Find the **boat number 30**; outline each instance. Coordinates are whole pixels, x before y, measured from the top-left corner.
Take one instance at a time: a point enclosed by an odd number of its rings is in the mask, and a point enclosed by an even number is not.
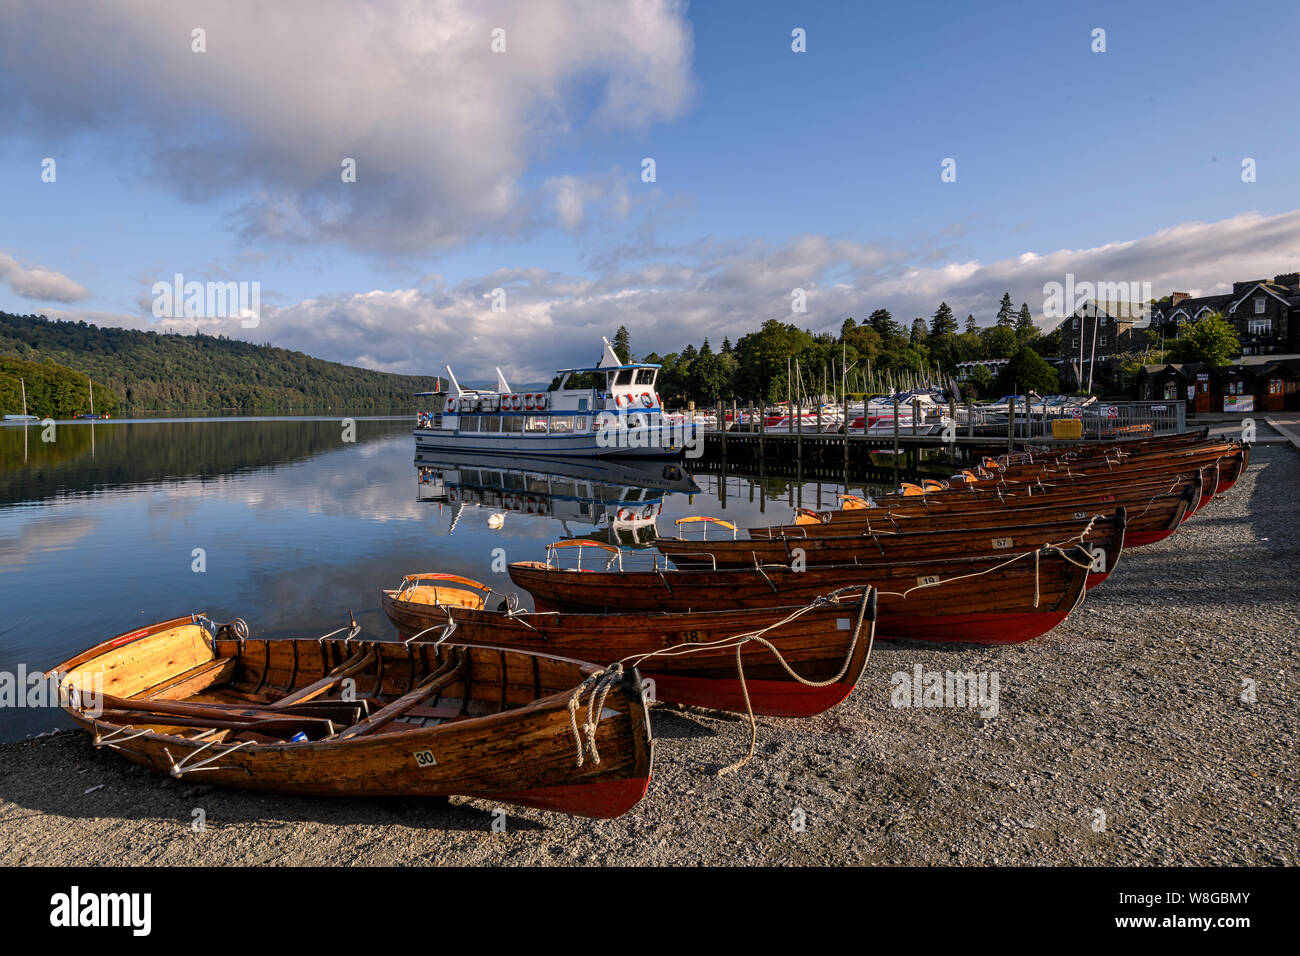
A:
[[[418,751],[413,754],[417,766],[424,767],[433,766],[437,765],[437,761],[431,751],[427,750]]]

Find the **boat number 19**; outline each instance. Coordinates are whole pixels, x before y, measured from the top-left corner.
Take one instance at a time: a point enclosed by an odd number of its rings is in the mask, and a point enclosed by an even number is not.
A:
[[[932,575],[930,576],[921,576],[917,578],[918,585],[922,586],[935,585],[939,583],[940,579],[938,575]]]
[[[413,755],[418,766],[422,767],[433,766],[437,765],[437,761],[431,751],[428,750],[416,751]]]

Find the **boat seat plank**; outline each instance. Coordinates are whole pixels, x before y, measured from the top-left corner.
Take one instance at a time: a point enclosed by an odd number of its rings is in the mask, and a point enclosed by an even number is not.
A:
[[[232,657],[210,661],[197,665],[136,695],[137,699],[179,700],[189,698],[200,692],[229,680],[234,674],[236,662]]]

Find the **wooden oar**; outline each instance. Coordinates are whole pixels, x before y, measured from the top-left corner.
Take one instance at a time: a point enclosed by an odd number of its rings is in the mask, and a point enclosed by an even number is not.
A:
[[[336,684],[349,677],[363,670],[376,660],[376,648],[372,647],[361,655],[355,655],[332,670],[323,678],[269,705],[273,710],[283,710],[308,701],[323,694]]]
[[[291,716],[248,720],[211,718],[115,709],[104,711],[100,718],[115,723],[146,724],[217,729],[227,729],[243,732],[251,731],[270,735],[279,734],[288,735],[299,732],[316,731],[318,736],[327,736],[334,732],[334,723],[328,719]]]
[[[361,722],[343,731],[338,735],[340,739],[347,739],[371,733],[378,728],[387,724],[424,700],[440,691],[461,677],[467,669],[467,660],[462,658],[448,671],[445,667],[429,677],[425,683],[377,711]]]

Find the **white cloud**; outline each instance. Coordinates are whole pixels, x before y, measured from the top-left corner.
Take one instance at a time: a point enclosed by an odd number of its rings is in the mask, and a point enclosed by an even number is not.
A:
[[[87,298],[91,293],[78,282],[59,272],[41,268],[25,268],[11,255],[0,253],[0,280],[5,280],[13,293],[28,299],[72,303]]]
[[[593,0],[292,0],[198,4],[165,0],[128,0],[110,5],[74,1],[51,7],[0,0],[0,119],[9,130],[54,140],[88,135],[107,152],[153,168],[160,179],[191,200],[231,197],[237,226],[245,238],[340,241],[363,249],[415,251],[489,235],[515,234],[557,218],[569,228],[582,219],[577,198],[548,205],[544,191],[531,195],[523,177],[534,157],[588,125],[636,130],[680,115],[692,98],[692,38],[683,3],[672,0],[640,0],[632,5]],[[356,183],[340,181],[344,157],[356,160]],[[191,30],[206,30],[206,53],[191,51]],[[506,30],[506,52],[492,53],[492,30]]]
[[[1230,288],[1231,283],[1300,269],[1300,212],[1268,216],[1250,213],[1211,223],[1185,223],[1142,238],[1085,249],[1016,256],[987,264],[973,261],[916,266],[928,252],[817,236],[800,236],[782,244],[701,242],[674,250],[650,248],[645,260],[589,278],[531,268],[502,270],[452,285],[432,274],[419,289],[379,290],[314,298],[281,308],[264,308],[261,323],[255,331],[241,330],[237,320],[168,320],[161,324],[177,330],[202,330],[298,349],[319,357],[402,373],[433,374],[450,362],[463,380],[490,381],[499,364],[513,383],[548,380],[553,369],[599,359],[599,338],[626,324],[637,353],[676,351],[707,336],[716,347],[727,334],[734,340],[772,318],[816,330],[837,330],[847,315],[863,320],[874,308],[887,307],[904,325],[947,301],[961,319],[970,311],[985,325],[991,322],[1004,290],[1040,316],[1044,302],[1043,285],[1073,272],[1077,282],[1150,282],[1156,297],[1175,289],[1197,294]],[[143,318],[48,312],[103,324],[156,327]],[[808,313],[797,315],[790,311],[790,291],[797,286],[807,290]],[[491,311],[491,289],[506,289],[506,312]]]

